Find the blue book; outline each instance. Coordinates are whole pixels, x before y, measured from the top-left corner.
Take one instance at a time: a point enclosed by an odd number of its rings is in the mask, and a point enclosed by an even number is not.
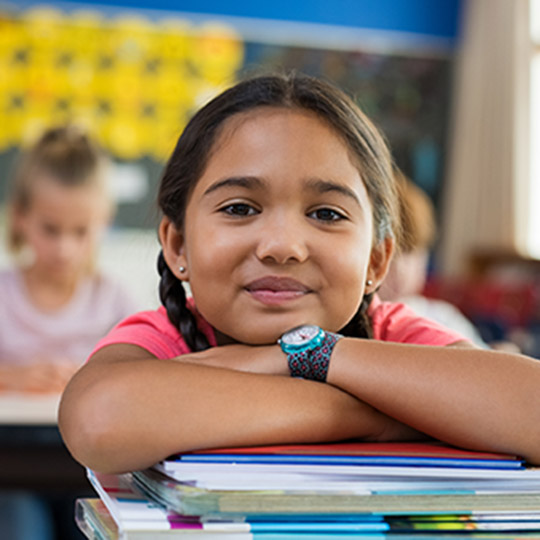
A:
[[[516,456],[503,454],[464,450],[437,442],[415,443],[382,443],[348,442],[340,443],[293,445],[224,449],[190,453],[173,456],[166,462],[205,463],[301,464],[310,465],[392,466],[446,467],[501,469],[517,469],[524,468],[523,461]]]

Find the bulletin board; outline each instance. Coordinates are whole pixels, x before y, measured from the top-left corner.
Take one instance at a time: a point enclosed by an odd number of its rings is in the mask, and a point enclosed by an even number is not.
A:
[[[63,11],[57,8],[42,6],[18,11],[0,11],[0,157],[0,199],[5,198],[10,170],[18,151],[34,139],[47,126],[73,121],[88,130],[113,158],[118,168],[117,182],[121,183],[117,224],[123,227],[154,227],[156,223],[155,194],[162,167],[186,121],[200,105],[245,74],[273,69],[294,69],[333,81],[349,93],[385,133],[396,161],[437,203],[442,183],[448,118],[452,61],[450,55],[388,53],[324,48],[284,43],[264,43],[246,39],[234,26],[216,17],[193,21],[186,17],[150,17],[141,12],[127,12],[114,15],[82,9]],[[136,184],[132,171],[142,171],[143,189],[130,188],[130,182]]]

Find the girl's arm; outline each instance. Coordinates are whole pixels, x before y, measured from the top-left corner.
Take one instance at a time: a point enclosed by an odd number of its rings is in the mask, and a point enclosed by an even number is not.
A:
[[[336,344],[329,367],[327,382],[354,395],[382,412],[431,436],[449,443],[473,449],[498,451],[518,454],[532,463],[540,464],[540,362],[518,354],[482,350],[471,347],[438,347],[418,346],[345,338]]]
[[[343,337],[336,345],[331,359],[327,383],[347,392],[381,412],[434,438],[467,448],[505,452],[521,455],[531,463],[540,464],[540,361],[517,354],[479,349],[464,342],[447,347],[418,346]],[[276,346],[248,349],[244,355],[239,345],[236,352],[227,356],[202,359],[215,365],[230,365],[241,370],[262,369],[266,372],[287,373],[285,354]],[[394,434],[389,430],[383,437],[392,439]],[[268,359],[270,350],[274,354],[272,362]]]
[[[277,347],[253,347],[243,346],[219,347],[174,360],[157,360],[146,351],[134,345],[111,345],[100,350],[71,380],[63,396],[59,412],[59,424],[64,440],[75,458],[85,465],[102,472],[122,472],[146,467],[176,452],[215,447],[330,441],[358,437],[374,440],[419,438],[419,434],[333,386],[289,377],[285,357]],[[282,376],[241,371],[217,367],[211,363],[243,361],[245,366],[255,358],[263,370],[283,372]]]

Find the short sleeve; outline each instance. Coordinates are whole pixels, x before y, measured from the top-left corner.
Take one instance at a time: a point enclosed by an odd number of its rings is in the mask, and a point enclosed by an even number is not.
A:
[[[102,339],[98,342],[91,355],[106,346],[114,344],[129,344],[136,345],[146,350],[159,359],[173,358],[191,352],[184,340],[168,319],[164,307],[157,310],[140,312],[126,318],[119,323]]]
[[[418,315],[409,307],[401,303],[382,302],[375,296],[368,312],[372,321],[374,339],[385,341],[423,345],[446,346],[459,341],[470,341],[459,333],[445,327],[436,322]]]

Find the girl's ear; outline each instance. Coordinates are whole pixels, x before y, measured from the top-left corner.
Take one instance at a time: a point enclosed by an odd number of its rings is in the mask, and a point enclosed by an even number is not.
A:
[[[158,232],[165,260],[170,269],[179,280],[185,281],[189,281],[189,275],[187,261],[185,254],[184,240],[182,232],[178,230],[168,217],[163,217],[160,224]]]
[[[389,269],[395,246],[395,240],[391,237],[386,237],[384,240],[373,246],[370,257],[370,261],[366,278],[366,287],[365,294],[373,293],[380,287]]]

